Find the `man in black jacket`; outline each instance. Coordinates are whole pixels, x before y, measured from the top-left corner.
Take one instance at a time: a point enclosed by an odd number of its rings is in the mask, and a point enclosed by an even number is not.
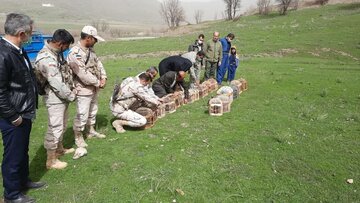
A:
[[[184,79],[186,75],[187,74],[183,71],[176,72],[174,71],[169,71],[159,78],[153,82],[153,83],[152,87],[155,94],[157,97],[161,98],[167,95],[167,94],[174,93],[177,85],[184,91],[185,95],[185,102],[186,104],[189,95],[188,92],[188,88],[184,83]]]
[[[160,76],[164,75],[166,72],[171,71],[175,71],[177,72],[182,71],[186,72],[190,69],[193,64],[190,60],[183,57],[179,55],[174,55],[176,56],[171,56],[164,59],[159,63],[159,72]]]
[[[32,126],[32,121],[35,117],[35,112],[37,104],[37,94],[35,78],[29,58],[23,49],[21,49],[23,43],[27,42],[31,38],[33,22],[28,16],[20,14],[11,13],[7,15],[4,27],[5,35],[0,41],[0,127],[2,135],[4,150],[2,165],[2,171],[4,191],[4,202],[35,202],[35,199],[25,196],[22,192],[28,189],[41,187],[46,183],[36,182],[31,182],[29,178],[29,158],[28,154],[29,144],[29,139]]]

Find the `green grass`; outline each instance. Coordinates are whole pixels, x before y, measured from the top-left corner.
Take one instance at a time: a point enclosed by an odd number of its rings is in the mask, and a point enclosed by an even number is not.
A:
[[[130,129],[124,134],[118,135],[112,128],[110,122],[113,118],[109,110],[108,103],[115,79],[133,75],[160,61],[161,57],[142,57],[134,59],[121,58],[125,54],[140,54],[162,51],[184,51],[197,34],[129,42],[110,42],[96,45],[100,56],[114,55],[119,58],[104,61],[109,77],[108,86],[100,93],[97,129],[109,136],[104,140],[89,140],[88,156],[75,161],[69,155],[61,159],[70,163],[67,169],[59,171],[45,170],[45,151],[42,146],[46,125],[46,113],[43,104],[38,111],[38,118],[34,124],[30,148],[31,176],[34,180],[42,180],[48,183],[48,188],[28,192],[41,202],[174,202],[259,202],[359,202],[360,120],[360,49],[359,32],[360,11],[359,4],[330,6],[293,12],[286,16],[272,15],[268,17],[252,16],[243,18],[236,22],[225,22],[209,23],[204,31],[208,40],[214,30],[220,30],[222,36],[233,31],[236,36],[235,45],[240,48],[242,59],[236,77],[245,77],[249,82],[249,90],[232,103],[231,112],[219,117],[211,117],[206,113],[208,97],[192,104],[183,106],[175,112],[159,120],[153,128],[143,131]],[[71,129],[74,110],[72,105],[69,125],[65,140],[66,146],[74,146]],[[291,48],[298,52],[284,54],[275,54],[281,50]],[[348,178],[355,179],[353,184],[345,183]],[[183,191],[183,196],[176,190]]]

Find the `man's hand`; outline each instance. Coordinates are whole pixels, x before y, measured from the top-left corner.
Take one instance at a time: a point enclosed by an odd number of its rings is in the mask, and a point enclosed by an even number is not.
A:
[[[12,124],[15,126],[20,126],[23,120],[21,116],[19,116],[16,120],[12,121]]]
[[[100,88],[104,88],[106,84],[106,79],[101,79],[100,82],[99,88],[100,86]]]

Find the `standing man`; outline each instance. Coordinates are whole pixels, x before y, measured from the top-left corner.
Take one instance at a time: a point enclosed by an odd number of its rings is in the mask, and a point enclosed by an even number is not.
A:
[[[157,107],[160,103],[159,99],[154,97],[148,93],[147,88],[151,81],[151,77],[146,73],[142,73],[136,77],[130,77],[124,80],[121,85],[120,88],[121,91],[117,92],[118,94],[114,95],[111,99],[110,104],[110,108],[113,114],[116,118],[118,119],[112,122],[112,126],[116,129],[117,133],[124,133],[125,131],[123,127],[124,125],[134,127],[141,127],[145,125],[147,121],[145,117],[135,112],[136,109],[132,108],[138,106],[144,102],[149,106],[153,107]]]
[[[37,95],[35,78],[30,61],[25,51],[20,47],[31,38],[33,23],[29,16],[21,14],[11,13],[7,15],[4,27],[5,35],[0,41],[0,128],[2,135],[4,150],[2,164],[1,166],[2,170],[4,193],[4,202],[36,202],[33,198],[26,196],[22,192],[28,189],[42,187],[46,183],[36,182],[31,182],[29,178],[29,157],[28,155],[30,134],[32,126],[32,121],[35,117],[37,102]]]
[[[203,42],[205,38],[206,37],[202,34],[201,34],[197,37],[199,38],[195,40],[194,44],[189,45],[188,50],[188,52],[195,51],[195,52],[202,51],[203,49]]]
[[[96,28],[89,26],[84,26],[81,33],[81,39],[70,51],[67,60],[74,74],[74,80],[75,88],[77,92],[76,109],[77,112],[74,121],[73,127],[75,138],[75,144],[79,147],[88,147],[83,137],[83,133],[86,125],[89,131],[87,137],[90,138],[105,138],[106,136],[95,131],[96,116],[98,109],[98,96],[99,88],[104,88],[107,77],[103,65],[96,55],[93,49],[94,45],[99,41],[106,41],[98,35]]]
[[[211,78],[215,78],[215,72],[220,64],[221,66],[222,56],[222,46],[220,42],[219,41],[219,32],[214,32],[213,34],[213,38],[206,43],[204,47],[204,49],[206,60],[204,79],[207,80]]]
[[[221,39],[220,40],[222,47],[222,53],[223,59],[222,57],[221,66],[220,64],[217,73],[217,75],[216,80],[220,86],[225,75],[227,69],[229,65],[229,53],[231,46],[231,41],[235,38],[234,34],[230,33],[227,36]]]
[[[194,88],[200,84],[200,76],[203,58],[204,58],[205,54],[203,51],[196,52],[192,51],[193,52],[189,52],[182,55],[181,56],[188,59],[192,62],[192,65],[189,72],[190,72],[190,88]]]
[[[191,69],[189,68],[192,66],[192,62],[188,59],[180,56],[181,55],[175,55],[163,59],[159,64],[159,72],[160,76],[164,75],[166,72],[171,71],[175,71],[177,72],[182,71],[186,72]]]
[[[69,149],[64,149],[63,144],[63,136],[67,126],[68,114],[68,109],[69,103],[75,100],[76,92],[75,92],[71,70],[63,56],[63,51],[69,48],[70,44],[74,44],[74,39],[70,33],[63,29],[59,29],[54,32],[52,39],[46,42],[42,50],[38,54],[35,63],[36,74],[38,81],[43,81],[44,91],[44,99],[48,113],[48,128],[44,142],[44,146],[47,151],[47,158],[46,165],[47,169],[64,169],[68,164],[59,160],[58,157],[75,151],[73,148]]]

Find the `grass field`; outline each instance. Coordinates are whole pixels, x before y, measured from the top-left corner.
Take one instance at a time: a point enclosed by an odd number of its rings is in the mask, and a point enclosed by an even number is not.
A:
[[[103,140],[89,140],[88,155],[76,161],[67,156],[63,158],[70,165],[64,170],[45,170],[45,151],[42,144],[47,118],[43,104],[39,107],[37,119],[33,126],[30,154],[31,178],[48,182],[48,187],[27,193],[42,202],[232,202],[360,202],[360,88],[360,4],[348,4],[291,12],[286,16],[271,15],[266,17],[255,16],[243,17],[239,21],[208,23],[205,29],[195,34],[147,40],[103,43],[96,46],[99,56],[107,58],[104,62],[109,77],[107,87],[100,93],[97,129],[108,136]],[[206,113],[208,97],[191,104],[180,107],[176,112],[158,120],[154,127],[144,131],[129,129],[125,134],[117,135],[111,126],[112,117],[108,105],[115,79],[133,75],[160,61],[163,56],[151,57],[149,53],[164,51],[184,51],[200,32],[205,33],[207,40],[216,29],[223,36],[232,31],[237,36],[233,43],[239,48],[242,60],[237,71],[237,78],[244,77],[249,81],[249,90],[232,103],[231,112],[219,117],[211,117]],[[74,146],[72,130],[72,119],[74,115],[74,105],[71,106],[71,117],[65,137],[66,146]],[[143,54],[139,57],[127,58],[125,54]],[[348,184],[346,179],[354,179],[354,184]]]

